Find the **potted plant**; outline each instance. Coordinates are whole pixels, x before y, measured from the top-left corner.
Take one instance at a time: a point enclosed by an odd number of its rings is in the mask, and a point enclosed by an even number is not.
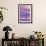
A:
[[[5,9],[8,10],[7,8],[1,7],[0,6],[1,11],[0,9],[0,24],[3,20],[3,15],[1,10],[4,10],[2,9],[6,10]]]

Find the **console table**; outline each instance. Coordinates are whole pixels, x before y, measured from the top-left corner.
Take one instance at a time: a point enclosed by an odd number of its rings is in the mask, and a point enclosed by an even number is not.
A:
[[[28,39],[24,38],[21,38],[17,39],[2,39],[2,46],[44,46],[44,38],[42,39]]]

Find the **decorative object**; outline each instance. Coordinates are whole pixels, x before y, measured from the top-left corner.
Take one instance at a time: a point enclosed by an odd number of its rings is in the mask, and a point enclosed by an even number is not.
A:
[[[12,29],[8,26],[7,26],[3,28],[3,31],[6,31],[5,34],[5,39],[9,39],[9,32],[8,31],[12,31]]]
[[[3,20],[3,15],[1,10],[5,9],[4,10],[6,9],[7,11],[8,9],[4,7],[0,7],[1,11],[0,9],[0,24]]]
[[[18,4],[18,23],[32,23],[32,4]]]
[[[12,39],[15,39],[15,33],[12,34]]]
[[[35,31],[37,32],[33,31],[35,34],[35,36],[36,34],[38,39],[42,39],[44,35],[43,36],[42,32]]]
[[[30,35],[30,39],[35,39],[35,36],[34,35]]]

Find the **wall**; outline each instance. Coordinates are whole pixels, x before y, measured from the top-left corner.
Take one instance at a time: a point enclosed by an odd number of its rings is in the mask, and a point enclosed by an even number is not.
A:
[[[1,10],[3,11],[4,21],[0,24],[0,46],[1,46],[1,42],[2,40],[1,39],[5,37],[4,36],[3,27],[8,25],[12,28],[12,32],[10,32],[11,35],[14,31],[16,35],[16,37],[23,37],[21,36],[25,37],[29,37],[32,33],[33,35],[33,30],[36,31],[40,31],[44,33],[45,37],[46,37],[46,0],[0,0],[0,6],[3,6],[8,8],[8,12],[7,10]],[[29,4],[29,3],[33,5],[33,23],[29,24],[18,24],[18,4],[19,4],[23,3],[21,4],[25,3]],[[45,43],[46,41],[46,40],[45,38]],[[46,43],[44,44],[46,45]]]

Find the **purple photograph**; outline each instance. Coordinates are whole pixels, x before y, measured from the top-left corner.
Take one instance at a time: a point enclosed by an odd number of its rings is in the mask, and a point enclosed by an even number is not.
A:
[[[19,4],[18,7],[18,23],[32,23],[32,4]]]

